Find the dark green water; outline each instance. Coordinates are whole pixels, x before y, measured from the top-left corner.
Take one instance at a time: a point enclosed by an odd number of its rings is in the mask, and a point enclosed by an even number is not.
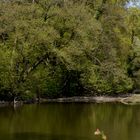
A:
[[[25,105],[15,110],[11,107],[0,107],[0,140],[100,140],[94,136],[94,131],[98,128],[104,131],[108,138],[108,140],[140,140],[140,105],[134,106],[128,106],[120,104],[84,104],[68,103],[70,104],[50,103],[52,104],[38,105]]]

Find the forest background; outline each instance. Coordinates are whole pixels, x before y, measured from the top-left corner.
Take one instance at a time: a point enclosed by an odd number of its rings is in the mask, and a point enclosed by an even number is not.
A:
[[[35,98],[38,96],[46,98],[47,97],[51,98],[72,96],[93,95],[116,95],[130,93],[136,89],[140,89],[140,15],[139,0],[1,0],[0,3],[0,100],[10,100],[16,97],[25,100]]]

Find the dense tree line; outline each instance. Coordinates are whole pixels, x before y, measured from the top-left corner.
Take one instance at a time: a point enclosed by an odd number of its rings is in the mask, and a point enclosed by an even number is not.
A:
[[[0,94],[1,98],[9,99],[14,97],[31,98],[38,96],[46,97],[71,96],[86,94],[110,94],[127,93],[140,87],[140,75],[140,9],[136,6],[128,6],[131,1],[129,0],[2,0],[0,3]]]

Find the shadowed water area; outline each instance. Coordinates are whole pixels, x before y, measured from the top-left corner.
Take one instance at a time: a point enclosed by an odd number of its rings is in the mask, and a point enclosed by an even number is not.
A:
[[[19,108],[14,109],[11,107],[0,107],[0,139],[5,140],[100,140],[99,138],[94,136],[94,131],[98,128],[104,131],[107,136],[108,140],[140,140],[140,105],[128,106],[120,104],[110,103],[101,104],[79,103],[48,103],[50,104],[36,105],[25,105]]]

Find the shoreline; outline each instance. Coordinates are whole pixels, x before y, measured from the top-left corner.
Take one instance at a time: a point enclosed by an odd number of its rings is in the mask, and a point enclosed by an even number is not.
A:
[[[129,94],[131,95],[113,96],[82,96],[66,97],[52,99],[48,98],[49,99],[43,98],[41,98],[39,103],[41,104],[48,103],[114,103],[112,102],[116,103],[120,103],[128,105],[140,104],[140,94]],[[16,105],[29,104],[34,104],[38,103],[37,99],[34,101],[16,101],[15,105],[18,104]],[[4,101],[0,101],[0,106],[4,106],[13,105],[13,102]]]
[[[111,96],[88,96],[90,97],[85,96],[81,96],[69,97],[65,97],[53,99],[43,99],[42,98],[41,103],[56,103],[54,102],[59,103],[115,103],[130,104],[136,104],[140,103],[140,95],[134,94],[133,95],[121,96],[115,96],[117,97]]]
[[[86,102],[84,103],[88,102],[91,103],[89,102],[93,103],[96,102],[94,103],[98,102],[96,103],[109,102],[117,102],[119,98],[120,97],[113,97],[109,96],[111,97],[107,96],[95,96],[97,97],[93,96],[88,96],[90,97],[86,96],[75,96],[73,97],[65,97],[53,99],[42,99],[41,103],[42,102],[61,102],[59,103],[63,102],[61,103],[68,102]]]

